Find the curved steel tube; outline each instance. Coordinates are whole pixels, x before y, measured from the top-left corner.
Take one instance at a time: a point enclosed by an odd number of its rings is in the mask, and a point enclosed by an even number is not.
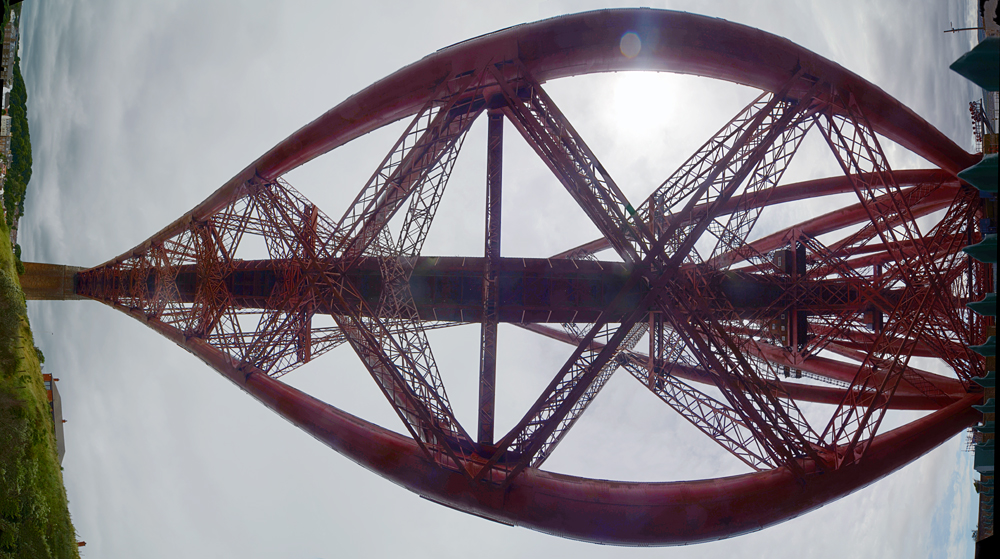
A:
[[[805,484],[785,469],[707,480],[658,483],[596,480],[527,469],[503,492],[486,483],[472,485],[463,474],[445,469],[427,460],[413,440],[353,416],[251,368],[237,369],[231,358],[196,338],[185,339],[181,334],[155,320],[143,321],[198,356],[275,412],[344,456],[413,492],[438,503],[502,523],[521,526],[567,538],[614,545],[677,545],[726,538],[757,530],[796,517],[864,487],[926,453],[977,421],[978,412],[970,407],[982,399],[977,393],[923,418],[876,437],[860,463],[827,473],[819,473],[807,462]]]
[[[773,92],[782,87],[799,68],[830,83],[843,93],[852,92],[875,130],[953,175],[977,162],[977,156],[968,153],[911,110],[873,84],[836,64],[785,39],[760,30],[716,18],[680,12],[643,9],[619,9],[580,13],[512,27],[453,45],[427,56],[358,92],[289,136],[227,182],[198,206],[156,234],[151,240],[167,239],[192,221],[218,211],[230,200],[233,193],[256,175],[271,180],[362,135],[417,112],[434,93],[437,85],[448,78],[481,68],[488,63],[518,58],[539,81],[584,74],[633,70],[661,71],[712,77]],[[620,54],[620,36],[629,31],[638,32],[644,45],[640,54],[631,60]]]
[[[488,63],[519,59],[539,82],[584,74],[633,70],[663,71],[714,78],[777,92],[800,67],[806,74],[826,81],[843,93],[852,92],[877,131],[953,174],[977,161],[929,123],[876,86],[844,68],[781,37],[729,21],[689,13],[642,9],[621,9],[580,13],[512,27],[453,45],[433,53],[362,90],[290,136],[256,162],[256,170],[265,178],[274,178],[361,135],[416,112],[443,79],[480,69]],[[620,38],[628,31],[637,32],[644,45],[638,56],[630,60],[620,53]],[[791,91],[793,99],[805,91]]]
[[[722,213],[727,213],[738,207],[759,208],[854,191],[850,178],[843,175],[776,186],[764,196],[748,196],[744,194],[734,196],[723,206]],[[861,204],[854,204],[791,226],[751,243],[757,252],[767,252],[777,248],[786,242],[786,238],[791,230],[798,229],[804,234],[814,237],[849,227],[871,219]],[[959,180],[938,169],[893,170],[893,177],[902,188],[926,184],[939,184],[938,188],[910,208],[913,217],[921,217],[946,207],[959,191]],[[600,238],[563,252],[552,258],[563,258],[580,250],[595,253],[611,248],[611,243],[605,238]],[[728,265],[739,262],[744,258],[724,256]],[[694,216],[705,210],[701,205],[691,210]]]
[[[925,394],[906,382],[896,390],[889,405],[890,409],[904,410],[937,410],[964,397],[967,393],[958,380],[931,373],[920,371],[921,375],[943,392],[944,397],[936,398]],[[856,366],[815,355],[801,363],[787,362],[783,351],[762,343],[757,356],[777,364],[785,364],[837,380],[850,382],[858,370]],[[837,405],[843,400],[847,390],[841,388],[803,384],[791,382],[784,382],[780,385],[793,400]],[[578,341],[563,330],[540,324],[523,324],[524,329],[574,346]],[[712,384],[711,378],[703,369],[675,364],[670,374],[678,378],[703,384]],[[647,360],[649,355],[635,352],[640,362]]]
[[[731,537],[789,519],[861,488],[927,452],[975,421],[977,412],[969,407],[980,398],[974,394],[911,424],[876,437],[860,463],[825,474],[808,473],[804,485],[783,469],[719,479],[670,483],[634,483],[584,479],[527,469],[502,493],[490,485],[470,485],[464,476],[426,461],[414,441],[347,414],[253,369],[238,370],[230,358],[196,338],[186,338],[170,326],[119,307],[204,360],[268,407],[345,456],[428,499],[495,520],[580,540],[627,545],[671,545]],[[519,59],[539,81],[581,74],[627,70],[655,70],[700,75],[776,91],[799,69],[853,95],[877,131],[954,175],[976,160],[906,107],[861,77],[780,37],[732,22],[685,13],[635,9],[582,13],[509,28],[442,49],[364,89],[299,130],[239,173],[201,204],[153,237],[151,242],[170,237],[191,222],[216,212],[249,180],[257,176],[272,179],[359,136],[418,111],[443,80],[494,62]],[[632,60],[619,54],[619,38],[627,31],[637,32],[644,43],[641,54]]]

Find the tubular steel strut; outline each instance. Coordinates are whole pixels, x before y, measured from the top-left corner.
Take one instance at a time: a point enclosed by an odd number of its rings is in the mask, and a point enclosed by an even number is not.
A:
[[[481,516],[576,539],[627,545],[672,545],[732,536],[783,521],[850,493],[906,464],[976,421],[972,377],[982,374],[983,362],[967,345],[982,342],[989,324],[963,307],[992,284],[991,269],[967,262],[958,249],[978,237],[979,198],[954,175],[976,160],[922,119],[860,77],[783,39],[719,19],[642,8],[577,14],[511,28],[442,49],[361,91],[278,144],[187,214],[132,250],[95,268],[72,272],[73,296],[95,299],[133,316],[195,355],[276,412],[346,456],[431,500]],[[636,207],[542,86],[551,78],[623,69],[691,73],[755,86],[764,92],[718,131]],[[620,367],[752,472],[724,479],[673,483],[611,482],[550,474],[539,469]],[[549,258],[508,258],[501,253],[502,145],[505,119],[538,155],[603,236]],[[448,258],[423,254],[423,247],[469,129],[484,112],[488,121],[484,254]],[[281,178],[286,172],[370,131],[408,117],[408,125],[339,221],[332,220]],[[574,346],[573,352],[522,418],[505,435],[494,434],[500,322],[513,324]],[[353,417],[276,379],[344,343],[352,347],[402,422],[409,438]],[[479,401],[475,437],[456,420],[426,330],[462,323],[480,323]],[[753,237],[760,215],[779,204],[853,191],[859,202],[764,236]],[[816,128],[844,171],[844,176],[789,185],[780,181],[806,134]],[[934,170],[891,171],[876,135],[895,141],[940,167]],[[678,29],[632,59],[621,55],[617,44],[623,33]],[[921,409],[934,413],[885,434],[878,429],[889,409]],[[908,362],[913,355],[940,357],[955,377],[919,370]],[[797,401],[826,404],[833,413],[824,425],[810,425]],[[944,217],[924,234],[917,219],[943,209]],[[606,249],[614,250],[619,262],[597,258]]]

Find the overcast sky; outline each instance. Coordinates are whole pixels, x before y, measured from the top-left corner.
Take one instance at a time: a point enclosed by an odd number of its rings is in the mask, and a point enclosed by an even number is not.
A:
[[[493,523],[430,503],[357,466],[275,416],[196,359],[132,319],[94,302],[30,302],[29,311],[37,343],[47,355],[47,370],[61,379],[67,451],[63,465],[70,507],[87,558],[328,558],[406,555],[410,557],[869,557],[874,558],[971,557],[973,518],[971,458],[959,436],[887,479],[817,511],[761,532],[712,544],[668,549],[622,549],[579,543]],[[566,13],[626,4],[608,1],[409,2],[69,1],[27,1],[23,9],[21,54],[35,162],[19,238],[25,260],[92,266],[119,255],[185,212],[281,139],[358,90],[437,49],[500,28]],[[652,7],[706,13],[773,32],[833,60],[884,88],[966,148],[972,148],[966,105],[974,92],[946,67],[971,46],[971,34],[942,34],[949,26],[974,26],[972,0],[739,2],[642,2]],[[641,199],[757,92],[700,78],[639,74],[622,74],[566,79],[545,86],[634,203]],[[740,463],[696,432],[625,374],[617,375],[545,466],[552,471],[610,479],[681,480],[740,474]],[[505,145],[504,255],[545,256],[595,237],[558,183],[509,127]],[[424,253],[480,255],[486,126],[480,121],[468,138]],[[286,176],[299,191],[337,219],[395,140],[398,125],[367,136]],[[498,385],[498,432],[515,422],[566,358],[570,349],[511,328],[501,328]],[[344,409],[397,431],[403,428],[351,350],[345,346],[282,379]],[[431,339],[458,418],[470,429],[475,423],[479,327],[433,332]],[[788,181],[838,174],[830,153],[803,150],[787,173]],[[890,145],[887,149],[895,168],[926,167],[920,159]],[[767,219],[768,228],[822,209],[814,203]],[[898,424],[915,416],[898,414],[888,421]]]

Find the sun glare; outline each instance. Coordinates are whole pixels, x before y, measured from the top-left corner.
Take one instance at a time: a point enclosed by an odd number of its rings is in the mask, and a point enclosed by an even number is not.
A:
[[[669,120],[672,110],[671,99],[676,98],[672,76],[668,74],[660,74],[653,72],[627,72],[618,74],[616,78],[611,116],[639,139],[657,134]]]
[[[620,41],[620,50],[625,57],[631,59],[636,57],[640,53],[642,46],[641,40],[637,34],[633,32],[627,32],[622,37]]]

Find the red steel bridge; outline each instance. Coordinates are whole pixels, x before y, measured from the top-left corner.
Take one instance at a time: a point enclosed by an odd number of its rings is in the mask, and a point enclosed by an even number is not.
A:
[[[640,9],[582,13],[510,28],[444,48],[362,90],[285,139],[193,209],[141,244],[104,264],[87,270],[65,269],[63,296],[92,298],[125,312],[192,353],[268,407],[351,460],[433,501],[486,518],[575,539],[623,545],[672,545],[729,537],[775,524],[848,494],[899,468],[975,423],[980,395],[970,378],[983,375],[984,359],[968,348],[983,341],[990,324],[964,307],[992,286],[991,270],[959,250],[980,240],[981,198],[955,175],[978,160],[900,103],[855,74],[786,40],[742,25],[686,13]],[[753,86],[762,93],[716,132],[644,200],[629,200],[543,87],[551,79],[612,70],[687,73]],[[617,370],[623,370],[746,466],[747,474],[717,479],[652,484],[586,479],[546,472],[540,468]],[[526,140],[603,236],[546,259],[501,256],[502,138],[505,128]],[[426,255],[421,250],[468,130],[479,117],[488,121],[484,251],[462,257]],[[404,118],[410,123],[340,219],[330,218],[281,178],[285,173],[370,131]],[[505,434],[494,429],[498,323],[512,324],[564,342],[576,348],[524,416]],[[344,343],[351,345],[405,427],[406,437],[351,415],[281,382],[279,377]],[[426,330],[464,323],[481,323],[478,423],[474,429],[457,421],[429,345]],[[752,234],[761,215],[776,205],[854,192],[856,203],[762,237]],[[780,180],[807,132],[821,137],[844,171],[840,176],[789,185]],[[937,169],[892,171],[881,146],[887,138],[931,162]],[[928,410],[928,415],[887,433],[879,429],[889,409]],[[910,365],[913,356],[938,358],[953,374],[941,376]],[[826,403],[827,419],[807,421],[801,402]],[[242,257],[252,236],[267,246],[267,259]]]

